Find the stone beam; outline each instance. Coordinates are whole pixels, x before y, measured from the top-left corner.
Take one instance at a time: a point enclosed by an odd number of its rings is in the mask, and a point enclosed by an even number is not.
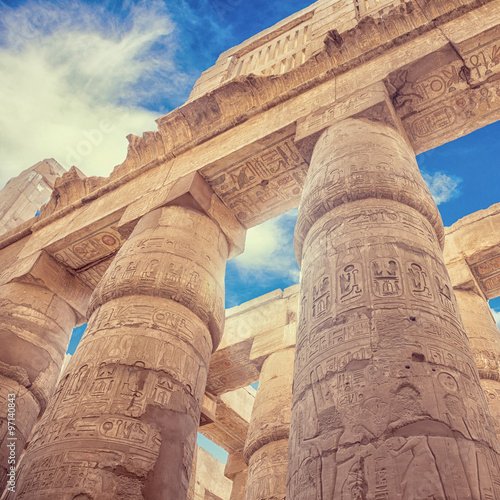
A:
[[[446,230],[446,242],[444,253],[446,264],[455,288],[467,288],[472,289],[477,287],[487,300],[500,296],[500,238],[499,234],[500,222],[500,203],[493,205],[487,209],[476,212],[461,219]]]
[[[283,290],[277,290],[230,309],[226,313],[225,331],[218,349],[214,353],[211,358],[207,383],[207,392],[218,395],[247,386],[252,383],[258,381],[261,366],[266,357],[278,350],[295,345],[295,335],[297,316],[298,292],[298,284]]]
[[[250,386],[228,392],[217,397],[215,415],[213,422],[200,426],[199,432],[216,444],[220,446],[230,453],[234,453],[243,449],[247,434],[256,391]]]

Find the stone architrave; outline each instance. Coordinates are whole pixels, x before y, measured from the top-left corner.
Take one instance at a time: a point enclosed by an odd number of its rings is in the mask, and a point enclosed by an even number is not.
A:
[[[455,294],[464,326],[471,345],[481,381],[498,436],[500,436],[500,332],[486,300],[480,294],[473,290],[454,289]]]
[[[90,304],[88,328],[61,381],[45,415],[36,429],[19,472],[17,499],[51,499],[98,498],[102,500],[121,498],[134,499],[185,499],[187,494],[210,356],[219,343],[224,321],[224,273],[229,245],[219,226],[207,216],[193,209],[179,206],[169,206],[154,210],[141,219],[94,291]]]
[[[246,486],[245,500],[286,500],[286,480],[288,464],[288,444],[292,395],[294,349],[290,348],[270,354],[263,364],[243,455],[248,467],[248,474]]]
[[[2,341],[0,354],[0,493],[6,486],[7,474],[18,460],[37,420],[45,410],[49,400],[54,392],[73,328],[83,320],[80,308],[87,306],[90,291],[53,259],[43,252],[25,260],[15,262],[7,272],[0,275],[0,337]]]
[[[388,125],[359,117],[335,124],[323,132],[315,146],[301,203],[295,235],[296,253],[301,266],[300,308],[294,371],[294,393],[291,420],[287,498],[294,500],[356,498],[398,499],[423,498],[463,500],[499,497],[500,474],[497,438],[442,255],[443,227],[435,205],[420,174],[413,152],[398,131]]]

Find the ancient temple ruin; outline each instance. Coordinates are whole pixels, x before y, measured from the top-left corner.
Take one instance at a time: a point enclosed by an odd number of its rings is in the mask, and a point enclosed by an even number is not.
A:
[[[157,120],[158,130],[130,137],[127,158],[108,178],[86,177],[74,168],[62,176],[39,217],[24,222],[0,237],[0,397],[2,412],[8,409],[9,393],[17,396],[17,450],[26,447],[16,473],[16,493],[6,491],[3,498],[81,500],[218,498],[218,493],[197,489],[193,468],[198,430],[231,453],[224,474],[232,483],[231,499],[348,500],[448,499],[500,500],[500,336],[486,301],[500,295],[500,203],[463,219],[445,231],[439,213],[419,170],[414,156],[493,122],[500,114],[500,0],[425,0],[393,1],[321,0],[225,53],[199,78],[187,103]],[[230,310],[224,309],[224,277],[226,261],[244,251],[246,230],[299,205],[294,245],[302,276],[300,285],[271,293]],[[57,384],[72,328],[87,321],[89,327]],[[8,473],[7,414],[1,413],[0,480],[5,486]],[[255,396],[244,388],[258,380]]]

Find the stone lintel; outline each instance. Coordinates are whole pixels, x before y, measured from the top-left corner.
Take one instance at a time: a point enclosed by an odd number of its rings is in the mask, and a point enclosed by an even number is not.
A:
[[[255,391],[252,387],[248,386],[229,392],[217,397],[217,406],[214,421],[200,427],[199,432],[216,444],[220,446],[230,453],[242,450],[244,446],[248,430],[249,423],[255,397]]]
[[[57,261],[45,251],[40,251],[30,256],[20,259],[14,263],[0,275],[0,285],[12,282],[25,282],[41,286],[46,288],[58,296],[70,306],[74,310],[79,324],[84,323],[86,318],[86,312],[92,290],[80,281],[77,277],[70,273],[66,267]]]
[[[487,300],[495,298],[500,295],[500,237],[499,233],[500,223],[500,202],[484,210],[480,210],[461,219],[446,229],[444,255],[446,264],[454,287],[465,288],[474,288],[482,294]]]
[[[248,385],[258,380],[261,366],[264,360],[274,352],[295,345],[295,337],[298,302],[298,284],[283,290],[277,290],[226,311],[225,329],[219,348],[212,354],[207,382],[207,391],[219,395]]]
[[[230,249],[229,258],[235,257],[243,252],[246,233],[246,230],[227,207],[223,204],[214,192],[198,172],[193,172],[144,195],[127,207],[117,226],[119,231],[124,237],[128,237],[141,217],[155,209],[165,206],[174,204],[191,205],[207,214],[211,218],[220,226],[228,241]]]

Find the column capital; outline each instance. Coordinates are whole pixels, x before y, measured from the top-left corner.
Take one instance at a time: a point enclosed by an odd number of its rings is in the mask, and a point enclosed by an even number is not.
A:
[[[193,172],[148,193],[127,207],[118,224],[118,230],[124,237],[128,237],[142,216],[158,208],[171,205],[177,205],[194,208],[205,214],[218,224],[226,238],[229,246],[229,259],[243,253],[246,234],[246,229],[236,218],[230,210],[226,207],[199,173]]]
[[[25,258],[18,259],[0,274],[0,285],[15,282],[23,282],[45,287],[69,305],[75,313],[77,324],[85,323],[86,317],[86,312],[89,303],[92,290],[71,273],[64,265],[57,261],[44,250],[40,250]]]

